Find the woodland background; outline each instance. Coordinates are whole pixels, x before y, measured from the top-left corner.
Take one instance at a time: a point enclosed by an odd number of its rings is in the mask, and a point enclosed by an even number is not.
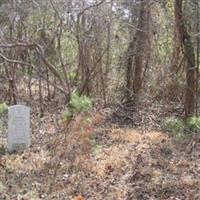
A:
[[[199,159],[200,103],[199,73],[200,65],[200,22],[199,15],[200,9],[199,0],[43,0],[0,0],[0,109],[2,146],[0,156],[0,198],[5,199],[123,199],[200,199],[199,186],[199,177],[200,163]],[[30,105],[32,112],[32,148],[20,154],[10,155],[6,153],[3,145],[6,134],[6,115],[7,105],[20,104]]]

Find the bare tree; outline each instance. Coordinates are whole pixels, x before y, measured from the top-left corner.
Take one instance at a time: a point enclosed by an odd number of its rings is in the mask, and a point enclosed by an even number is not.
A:
[[[195,63],[195,59],[194,48],[192,43],[190,34],[189,34],[185,24],[185,21],[183,13],[183,1],[181,0],[175,0],[175,5],[176,15],[175,22],[176,24],[178,37],[183,49],[184,57],[186,61],[186,77],[185,106],[185,113],[186,117],[194,115],[195,109],[195,70],[196,72]]]

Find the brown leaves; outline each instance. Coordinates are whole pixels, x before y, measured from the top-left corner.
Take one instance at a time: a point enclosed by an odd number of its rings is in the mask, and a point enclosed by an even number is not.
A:
[[[73,200],[86,200],[80,195],[78,196]]]

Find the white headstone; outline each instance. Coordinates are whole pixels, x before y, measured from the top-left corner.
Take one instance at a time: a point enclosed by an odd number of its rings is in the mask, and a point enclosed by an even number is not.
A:
[[[10,106],[8,109],[8,139],[7,148],[9,152],[15,151],[23,149],[27,149],[30,145],[30,108],[26,106],[22,105],[13,105],[15,106]]]

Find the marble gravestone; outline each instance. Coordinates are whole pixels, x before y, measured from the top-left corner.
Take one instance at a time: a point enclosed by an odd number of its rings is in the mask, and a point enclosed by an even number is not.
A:
[[[8,108],[8,133],[7,148],[9,152],[10,152],[27,149],[30,145],[30,108],[26,106],[22,105],[13,105]]]

